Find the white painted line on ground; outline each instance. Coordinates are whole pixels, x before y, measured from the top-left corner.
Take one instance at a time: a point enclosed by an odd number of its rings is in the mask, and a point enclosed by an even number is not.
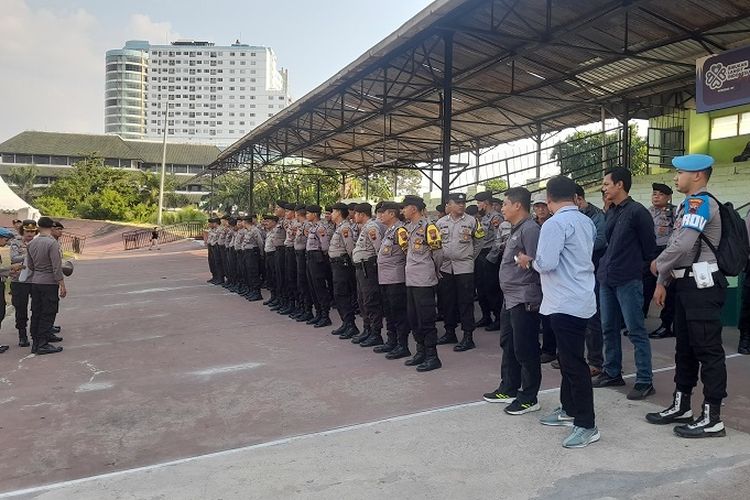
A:
[[[104,390],[113,387],[113,384],[109,382],[92,382],[88,383],[85,383],[78,386],[74,392],[77,393],[96,391]]]
[[[316,437],[323,437],[356,430],[368,428],[385,423],[405,421],[424,416],[491,404],[484,401],[476,401],[426,410],[363,423],[343,426],[323,431],[297,435],[261,443],[215,452],[144,466],[54,483],[47,485],[0,493],[0,499],[39,493],[61,488],[99,480],[114,478],[140,472],[146,472],[207,459],[222,457],[242,452],[258,450],[287,444]],[[559,387],[539,391],[540,395],[559,392]],[[674,366],[655,370],[655,373],[673,370]],[[727,360],[741,355],[736,353],[726,356]],[[636,374],[628,374],[622,378],[633,378]]]
[[[214,367],[198,371],[188,372],[189,376],[190,375],[209,377],[215,375],[229,373],[243,370],[252,369],[257,367],[262,366],[262,363],[254,363],[254,362],[236,365]]]

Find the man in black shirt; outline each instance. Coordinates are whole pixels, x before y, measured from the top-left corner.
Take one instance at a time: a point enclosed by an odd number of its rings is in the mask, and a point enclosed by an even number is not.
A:
[[[602,188],[606,198],[612,205],[606,214],[606,226],[607,248],[599,263],[597,278],[599,285],[602,327],[604,343],[604,370],[593,382],[594,387],[619,386],[626,385],[621,375],[622,369],[621,331],[620,311],[629,332],[629,338],[634,347],[636,370],[636,382],[627,399],[642,399],[654,393],[650,342],[645,328],[642,310],[644,301],[642,271],[646,262],[650,262],[657,255],[653,220],[648,210],[628,196],[632,182],[631,174],[626,168],[618,167],[607,171]]]

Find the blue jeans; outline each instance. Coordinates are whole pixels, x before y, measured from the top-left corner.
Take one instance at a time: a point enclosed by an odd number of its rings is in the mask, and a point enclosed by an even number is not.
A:
[[[651,348],[649,339],[645,327],[642,309],[644,300],[642,280],[633,280],[625,284],[614,287],[600,283],[600,298],[601,316],[604,350],[604,361],[603,370],[611,377],[622,375],[621,318],[629,332],[629,338],[634,347],[634,353],[636,368],[636,384],[651,384],[653,379]]]

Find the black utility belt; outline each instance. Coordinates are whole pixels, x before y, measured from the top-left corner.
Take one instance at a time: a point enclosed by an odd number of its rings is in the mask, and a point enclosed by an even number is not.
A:
[[[257,252],[259,251],[259,247],[249,247],[247,248],[241,250],[243,251]]]
[[[303,254],[307,251],[304,249],[294,249],[295,251],[295,253],[299,254]]]
[[[282,250],[286,247],[283,245],[279,245],[281,246],[277,246],[274,248],[278,251],[284,251]]]
[[[330,259],[331,263],[343,263],[347,264],[351,261],[350,260],[348,256],[340,256],[336,257],[331,257]]]
[[[371,258],[361,261],[353,263],[355,267],[364,268],[367,264],[371,264],[376,265],[377,263],[377,257],[371,257]]]

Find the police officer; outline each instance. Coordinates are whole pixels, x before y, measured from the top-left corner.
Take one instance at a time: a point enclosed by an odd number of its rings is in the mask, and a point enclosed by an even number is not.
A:
[[[673,158],[672,163],[676,169],[675,182],[678,191],[686,195],[677,212],[675,228],[666,248],[651,264],[651,272],[657,276],[657,284],[653,299],[659,305],[664,305],[669,281],[674,280],[675,302],[674,330],[676,335],[675,374],[676,387],[671,406],[660,412],[647,414],[646,419],[653,424],[683,423],[673,428],[678,436],[691,438],[725,436],[724,425],[720,418],[721,401],[726,397],[727,374],[721,336],[722,326],[720,317],[726,294],[727,280],[719,270],[713,248],[719,248],[722,226],[718,203],[708,193],[706,187],[712,172],[713,158],[707,155],[693,154]],[[699,371],[703,388],[704,400],[700,417],[692,421],[691,394],[698,381]]]
[[[331,233],[326,222],[320,219],[321,207],[317,205],[307,205],[306,210],[307,220],[310,224],[306,246],[306,265],[309,287],[315,310],[315,316],[306,321],[306,324],[326,326],[332,324],[329,316],[331,299],[331,293],[328,287],[327,275],[329,267],[327,258],[330,243]]]
[[[361,309],[366,331],[369,326],[369,336],[362,335],[360,341],[360,347],[371,347],[383,345],[382,333],[383,308],[378,277],[377,256],[382,240],[383,233],[380,224],[372,217],[372,206],[368,203],[360,203],[355,206],[355,220],[360,227],[360,234],[356,241],[352,254],[356,277],[358,303]]]
[[[288,221],[285,217],[288,205],[286,201],[282,200],[278,200],[274,209],[274,214],[278,219],[279,223],[275,229],[274,243],[276,246],[276,251],[274,254],[274,267],[276,291],[278,300],[278,304],[271,307],[271,310],[279,311],[285,309],[289,300],[286,283],[286,249],[285,244]]]
[[[246,281],[245,257],[244,248],[244,242],[247,232],[246,224],[242,218],[237,218],[237,231],[234,240],[234,252],[236,257],[236,261],[237,289],[237,293],[245,298],[249,293],[249,288]]]
[[[10,276],[11,280],[10,287],[12,302],[15,312],[15,324],[19,338],[19,347],[29,347],[27,330],[29,302],[31,291],[31,284],[28,280],[28,271],[21,275],[26,257],[28,245],[38,233],[37,224],[33,219],[22,220],[22,226],[18,229],[19,235],[10,242],[10,264],[16,267],[11,269]]]
[[[410,329],[407,316],[406,305],[405,265],[406,261],[406,255],[403,248],[398,244],[399,240],[408,242],[408,234],[403,222],[401,214],[402,204],[388,201],[383,203],[382,208],[381,220],[386,227],[377,256],[378,278],[380,286],[387,331],[387,339],[384,345],[377,346],[372,350],[377,353],[386,353],[386,359],[399,359],[411,355],[408,344],[408,338]]]
[[[227,283],[223,286],[232,292],[236,292],[238,285],[236,271],[236,255],[234,247],[234,242],[237,232],[237,219],[231,216],[228,221],[228,229],[225,244],[227,259]]]
[[[204,239],[208,252],[207,260],[211,277],[206,283],[215,284],[218,280],[218,275],[216,267],[215,250],[216,241],[218,230],[218,219],[212,217],[208,219],[208,229],[205,233]]]
[[[435,326],[436,313],[435,288],[438,283],[438,273],[442,264],[443,252],[440,232],[436,226],[430,223],[423,213],[425,206],[424,200],[418,196],[406,195],[403,202],[403,213],[408,222],[405,232],[398,232],[399,244],[406,253],[405,277],[407,290],[407,311],[409,322],[417,344],[417,353],[404,363],[408,366],[416,366],[417,371],[428,371],[440,368],[442,364],[437,354],[437,330]]]
[[[484,237],[479,247],[479,252],[475,262],[475,280],[479,303],[482,313],[481,319],[476,323],[476,327],[485,327],[489,331],[500,331],[500,315],[502,304],[502,300],[498,277],[499,265],[488,261],[487,257],[495,241],[497,230],[503,220],[501,214],[494,210],[492,204],[492,194],[489,190],[475,194],[481,216],[481,222],[484,233]],[[496,319],[491,318],[493,312]]]
[[[348,205],[340,202],[333,205],[331,219],[336,225],[330,240],[328,252],[332,274],[333,294],[337,310],[342,322],[341,326],[330,333],[344,339],[357,338],[357,342],[361,341],[358,330],[354,322],[354,307],[353,300],[356,290],[352,285],[353,281],[354,268],[351,259],[355,243],[353,231],[350,222]]]
[[[271,293],[270,298],[262,303],[272,308],[277,307],[280,303],[278,292],[277,282],[278,277],[275,270],[275,265],[278,235],[278,217],[275,215],[266,215],[263,217],[266,233],[264,246],[265,264],[265,277],[268,288]]]
[[[244,222],[246,226],[246,233],[242,249],[244,262],[245,278],[249,291],[246,297],[249,302],[262,300],[260,271],[261,265],[261,256],[263,252],[265,244],[262,233],[254,223],[255,218],[251,215],[244,218]]]
[[[464,338],[454,347],[454,351],[461,352],[474,348],[473,333],[475,328],[474,315],[474,266],[479,250],[483,248],[484,230],[481,224],[475,218],[465,214],[466,198],[465,193],[450,193],[447,198],[447,210],[450,214],[439,219],[436,224],[441,233],[443,256],[438,290],[444,318],[445,334],[437,340],[438,345],[458,343],[455,330],[460,319]]]
[[[296,221],[294,243],[295,259],[297,279],[296,287],[298,292],[298,300],[299,306],[297,312],[289,316],[299,322],[307,321],[313,318],[312,310],[313,304],[311,295],[311,291],[308,285],[306,259],[305,251],[311,225],[307,220],[306,213],[307,215],[305,204],[299,204],[295,205]]]
[[[672,189],[664,183],[652,183],[652,205],[648,209],[653,219],[657,249],[657,255],[664,251],[674,228],[675,218],[675,207],[671,204]],[[660,314],[661,324],[658,328],[649,334],[650,338],[658,339],[662,338],[673,337],[672,326],[674,311],[674,289],[669,289],[667,295],[665,305]],[[644,297],[652,297],[656,287],[656,277],[646,268],[643,281]],[[644,317],[647,317],[651,300],[645,299],[643,307]]]
[[[298,291],[296,285],[297,280],[296,273],[296,256],[294,248],[294,241],[297,224],[296,218],[295,205],[291,203],[287,203],[284,208],[284,226],[286,236],[284,242],[284,249],[285,261],[284,265],[285,277],[285,289],[287,297],[287,302],[285,306],[277,311],[279,314],[288,315],[296,311],[298,306]]]
[[[222,286],[226,285],[226,280],[228,276],[227,263],[226,240],[229,235],[228,216],[225,215],[220,218],[220,225],[218,229],[217,243],[217,247],[219,259],[218,259],[220,270],[220,276],[221,280],[218,284]]]

